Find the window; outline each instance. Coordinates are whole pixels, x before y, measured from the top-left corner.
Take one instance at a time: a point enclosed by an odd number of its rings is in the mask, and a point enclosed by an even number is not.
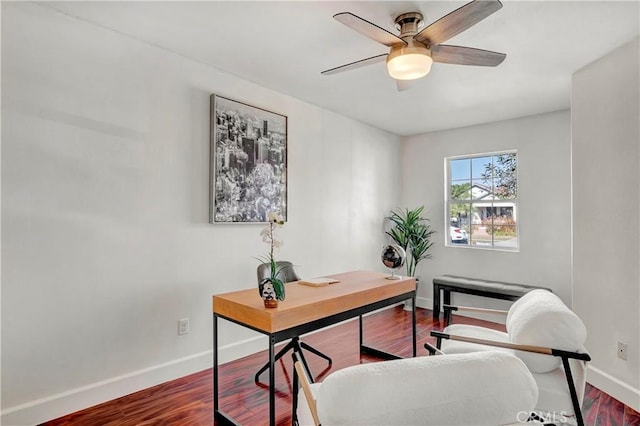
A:
[[[480,248],[511,250],[518,250],[517,189],[517,154],[513,151],[460,157],[446,158],[447,185],[446,192],[446,214],[447,222],[444,229],[449,228],[447,239],[447,246],[462,246]]]

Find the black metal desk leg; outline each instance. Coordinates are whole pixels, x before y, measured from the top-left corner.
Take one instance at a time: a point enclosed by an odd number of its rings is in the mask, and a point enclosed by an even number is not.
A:
[[[417,336],[416,323],[416,299],[415,295],[412,299],[412,333],[413,353],[413,357],[416,357],[417,353],[417,339],[416,334]]]
[[[298,426],[299,424],[297,417],[298,397],[298,392],[300,387],[299,382],[299,378],[297,372],[295,368],[295,362],[297,361],[295,351],[292,355],[293,363],[294,365],[292,369],[293,378],[292,389],[292,426]]]
[[[437,319],[439,318],[440,306],[440,288],[437,284],[433,284],[434,288],[433,289],[433,310],[432,315],[433,319]]]
[[[274,351],[275,339],[273,335],[269,335],[269,397],[270,426],[276,426],[275,405],[275,358]]]
[[[219,400],[218,402],[219,393],[218,382],[219,384],[218,371],[218,317],[214,313],[213,318],[213,382],[214,396],[213,394],[214,406],[214,417],[219,408]]]
[[[359,351],[361,352],[363,344],[363,319],[362,315],[359,315]]]
[[[213,415],[214,423],[217,419],[219,425],[228,425],[239,426],[232,418],[222,411],[220,410],[219,403],[219,362],[218,333],[219,329],[218,325],[219,317],[215,313],[213,316],[213,402]]]

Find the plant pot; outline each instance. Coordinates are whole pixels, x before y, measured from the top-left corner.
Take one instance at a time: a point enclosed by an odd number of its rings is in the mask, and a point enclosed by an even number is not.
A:
[[[265,309],[266,308],[277,308],[279,303],[277,299],[263,299]]]

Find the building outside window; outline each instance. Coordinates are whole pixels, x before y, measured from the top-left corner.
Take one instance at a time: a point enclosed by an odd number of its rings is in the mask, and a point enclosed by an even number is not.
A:
[[[515,250],[519,248],[517,207],[518,201],[517,176],[517,154],[514,150],[496,153],[484,154],[446,158],[446,167],[447,184],[446,193],[446,227],[450,228],[446,238],[448,246],[460,246],[490,249]]]

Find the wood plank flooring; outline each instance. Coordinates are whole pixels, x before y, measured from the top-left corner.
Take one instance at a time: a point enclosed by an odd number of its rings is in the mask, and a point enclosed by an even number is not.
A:
[[[213,425],[213,411],[212,368],[203,371],[147,389],[44,423],[48,426],[67,426],[71,425],[104,426],[194,425]],[[219,407],[244,425],[268,425],[268,371],[263,376],[264,384],[254,384],[253,375],[266,361],[268,352],[264,351],[223,365],[220,370],[221,395]],[[351,321],[304,337],[302,340],[333,358],[333,366],[327,367],[327,362],[311,354],[306,356],[316,380],[320,380],[332,371],[360,363],[375,362],[380,360],[358,354],[358,321]],[[369,316],[365,320],[365,343],[387,351],[407,357],[411,355],[411,314],[398,306]],[[587,386],[583,408],[586,425],[609,426],[640,426],[640,414],[592,386]],[[292,358],[287,354],[276,366],[276,408],[278,425],[291,425]],[[441,321],[433,321],[430,310],[417,309],[419,355],[427,355],[423,345],[425,341],[434,342],[429,335],[429,330],[442,328]],[[459,321],[504,329],[501,325],[463,318]]]

